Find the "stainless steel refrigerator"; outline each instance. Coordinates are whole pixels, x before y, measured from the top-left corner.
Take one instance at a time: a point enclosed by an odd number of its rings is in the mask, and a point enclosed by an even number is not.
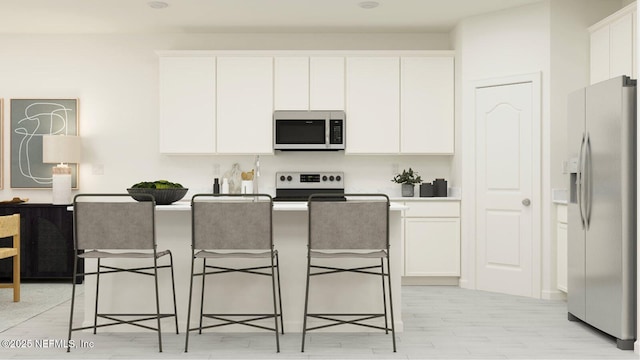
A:
[[[635,80],[621,76],[595,84],[571,93],[568,100],[568,139],[569,159],[567,166],[570,179],[568,209],[568,320],[580,320],[616,338],[618,349],[632,349],[636,334],[636,90]]]

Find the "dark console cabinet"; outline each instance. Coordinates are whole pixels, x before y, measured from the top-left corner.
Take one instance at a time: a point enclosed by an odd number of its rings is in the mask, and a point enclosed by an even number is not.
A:
[[[73,212],[67,210],[68,205],[37,204],[24,203],[20,204],[0,204],[0,215],[7,215],[19,213],[21,217],[21,280],[71,280],[73,275],[74,248],[73,239]],[[0,280],[5,281],[11,278],[11,261],[2,261],[0,265]],[[0,246],[7,246],[11,239],[0,239]],[[84,264],[82,260],[78,264],[78,272],[83,272]]]

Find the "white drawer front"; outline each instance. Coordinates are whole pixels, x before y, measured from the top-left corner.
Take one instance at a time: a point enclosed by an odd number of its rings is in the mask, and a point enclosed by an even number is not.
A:
[[[460,206],[459,202],[449,201],[443,201],[441,202],[433,201],[427,202],[405,202],[405,205],[409,207],[405,212],[405,217],[460,217]]]

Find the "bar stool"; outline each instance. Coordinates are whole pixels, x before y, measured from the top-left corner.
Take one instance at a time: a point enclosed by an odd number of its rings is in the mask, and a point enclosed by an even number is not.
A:
[[[339,196],[334,194],[314,194],[308,198],[308,254],[305,304],[301,351],[304,352],[306,332],[334,326],[348,324],[383,330],[387,333],[391,330],[393,350],[396,353],[395,329],[390,275],[389,252],[389,198],[383,194],[345,194],[346,201],[329,201]],[[382,280],[383,313],[312,313],[308,311],[310,282],[311,277],[334,274],[344,272],[380,276]],[[323,265],[320,259],[368,259],[375,260],[376,264],[371,266],[341,267]],[[327,324],[311,327],[306,326],[308,317],[329,322]],[[385,327],[370,324],[365,321],[384,317]],[[388,284],[388,298],[391,326],[389,328],[385,284],[385,276]],[[384,258],[387,264],[385,273]]]
[[[75,255],[68,341],[70,341],[73,331],[88,329],[93,329],[94,335],[99,327],[127,324],[158,332],[159,351],[162,352],[161,319],[174,316],[177,335],[178,327],[174,276],[172,253],[168,250],[158,251],[155,234],[155,200],[152,195],[140,194],[146,201],[136,202],[127,194],[79,194],[74,197],[73,205],[74,211],[74,233]],[[99,286],[100,277],[109,274],[125,272],[153,277],[155,288],[155,313],[122,313],[114,314],[98,312]],[[72,328],[75,302],[76,276],[96,275],[95,313],[93,325],[76,328]],[[170,268],[173,293],[173,313],[161,313],[158,286],[158,269]],[[101,264],[102,259],[118,259],[153,260],[152,265],[135,268]],[[97,272],[77,273],[77,264],[79,258],[90,259],[97,259]],[[158,259],[169,255],[169,265],[158,265]],[[112,322],[97,325],[97,318],[103,318]],[[151,320],[157,321],[156,327],[140,323]],[[124,320],[132,316],[132,320]],[[129,289],[122,289],[123,293]],[[116,250],[117,252],[105,251]],[[69,346],[67,352],[71,351]]]
[[[197,330],[201,334],[203,329],[212,328],[236,324],[274,331],[276,340],[276,350],[280,351],[278,331],[278,318],[280,318],[280,329],[284,335],[279,269],[278,254],[273,245],[272,222],[272,212],[273,204],[271,196],[264,194],[197,194],[192,197],[192,252],[191,275],[185,346],[185,352],[188,352],[189,332]],[[204,304],[206,276],[234,273],[235,272],[271,277],[273,305],[273,313],[204,313]],[[197,275],[202,277],[202,289],[200,305],[199,327],[190,328],[190,322],[194,279]],[[222,259],[253,259],[266,261],[266,265],[254,266],[222,266]],[[274,327],[269,327],[254,323],[256,321],[274,318]],[[195,273],[195,259],[202,259],[202,272]],[[218,323],[203,326],[203,318],[216,320]],[[276,296],[276,278],[278,283]],[[215,261],[220,261],[214,266]]]

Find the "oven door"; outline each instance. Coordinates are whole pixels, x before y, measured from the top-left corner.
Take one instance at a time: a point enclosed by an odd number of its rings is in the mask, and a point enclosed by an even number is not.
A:
[[[326,148],[327,140],[327,125],[328,121],[324,119],[276,119],[274,131],[274,149],[279,150],[313,150]]]

